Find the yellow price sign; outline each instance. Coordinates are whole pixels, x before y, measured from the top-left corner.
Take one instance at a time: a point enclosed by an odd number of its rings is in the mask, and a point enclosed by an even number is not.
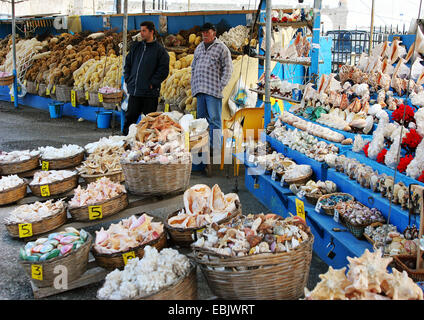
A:
[[[39,89],[39,83],[37,83],[36,86],[36,91],[40,90]]]
[[[42,170],[44,171],[48,171],[49,169],[49,162],[47,161],[42,161]]]
[[[304,208],[304,202],[299,199],[296,198],[296,210],[297,216],[301,217],[302,219],[306,221],[305,213]]]
[[[44,186],[40,186],[41,195],[44,197],[50,196],[50,192],[49,187],[48,185],[42,185]]]
[[[189,147],[190,141],[189,132],[187,131],[185,131],[185,146],[187,151],[189,151]]]
[[[164,112],[169,112],[169,104],[165,104]]]
[[[254,189],[259,189],[259,187],[260,187],[258,183],[255,183],[254,185]]]
[[[85,93],[85,98],[88,102],[89,98],[89,93],[87,90]]]
[[[55,84],[52,89],[51,93],[54,94],[56,89]]]
[[[11,102],[14,102],[14,96],[13,95],[9,96],[11,97]]]
[[[42,265],[38,265],[34,264],[32,265],[31,266],[31,274],[33,279],[39,280],[43,280],[43,269]]]
[[[50,89],[48,88],[46,88],[46,95],[49,96],[50,94]]]
[[[32,226],[32,224],[30,223],[25,223],[23,224],[18,224],[19,236],[20,238],[29,237],[33,235]]]
[[[102,219],[102,206],[100,205],[96,205],[98,206],[90,206],[88,207],[89,215],[89,219],[92,220],[98,219]]]
[[[71,103],[72,107],[76,107],[76,93],[73,89],[71,92]]]
[[[100,93],[98,93],[98,96],[99,102],[103,102],[103,95]]]
[[[122,255],[124,262],[125,266],[128,262],[128,260],[133,259],[136,257],[134,251],[131,251],[123,254]]]

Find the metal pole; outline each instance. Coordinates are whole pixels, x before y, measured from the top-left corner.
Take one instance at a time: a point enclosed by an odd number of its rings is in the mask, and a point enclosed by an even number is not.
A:
[[[188,0],[188,10],[186,11],[190,11],[190,0]]]
[[[272,5],[272,0],[266,0],[266,31],[265,54],[265,102],[264,119],[265,129],[271,120],[271,112],[270,91],[270,87],[269,83],[270,79],[271,69],[270,62],[271,64],[271,38],[272,36],[271,31],[272,17],[271,19]]]
[[[18,105],[18,97],[17,80],[17,76],[16,55],[16,28],[15,7],[15,0],[12,0],[12,44],[13,64],[13,70],[14,82],[13,86],[14,90],[13,94],[14,98],[14,105],[17,109]]]
[[[372,47],[373,32],[374,20],[374,0],[372,0],[371,18],[371,24],[369,44],[369,55],[371,55]]]
[[[123,59],[122,66],[122,72],[123,72],[125,65],[126,56],[127,48],[127,38],[128,18],[128,0],[124,0],[124,6],[123,27],[123,38],[122,59]],[[121,123],[121,132],[123,131],[125,115],[124,111],[121,108],[121,113],[120,117]],[[121,77],[121,82],[123,88],[124,82],[124,78],[123,73]]]
[[[311,66],[310,70],[311,74],[311,80],[314,82],[318,80],[319,74],[319,60],[320,38],[320,13],[322,0],[314,0],[314,9],[313,32],[311,54]]]

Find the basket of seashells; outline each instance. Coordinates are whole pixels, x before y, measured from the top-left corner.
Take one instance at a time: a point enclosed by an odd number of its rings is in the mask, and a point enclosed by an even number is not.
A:
[[[32,192],[32,194],[38,197],[44,197],[60,195],[72,190],[78,185],[78,180],[79,176],[76,171],[64,170],[51,170],[49,171],[37,171],[34,175],[33,179],[30,181],[29,186]]]
[[[40,160],[43,167],[48,170],[54,170],[70,168],[75,167],[81,163],[84,159],[85,149],[77,145],[72,145],[64,145],[60,148],[50,147],[52,146],[44,147],[40,147],[39,150],[41,154],[41,158]]]
[[[332,216],[334,215],[334,209],[337,204],[337,203],[352,200],[355,198],[351,195],[346,193],[340,193],[335,192],[337,193],[332,193],[324,195],[318,198],[317,205],[319,204],[326,214]]]
[[[40,155],[38,151],[34,150],[33,151],[27,150],[22,151],[2,152],[0,150],[0,175],[6,175],[17,174],[30,171],[39,167],[39,161]]]
[[[304,220],[296,216],[284,219],[276,214],[250,214],[246,216],[240,216],[220,225],[214,223],[208,226],[199,236],[198,240],[191,245],[193,250],[193,259],[200,267],[213,293],[221,299],[299,299],[303,294],[303,289],[307,283],[312,255],[312,249],[314,238]]]
[[[364,205],[360,202],[351,200],[352,201],[343,201],[336,204],[333,210],[337,210],[342,221],[354,236],[359,239],[363,238],[365,228],[373,223],[378,223],[376,222],[384,223],[385,220],[382,214],[378,209],[374,208],[369,208]]]
[[[203,184],[198,184],[188,189],[184,193],[184,208],[169,214],[164,223],[166,229],[172,241],[179,246],[188,246],[193,242],[197,240],[197,235],[200,230],[204,229],[206,225],[214,222],[219,224],[227,222],[233,218],[241,215],[242,211],[238,195],[234,193],[224,194],[217,184],[212,189],[208,186]]]
[[[336,192],[337,191],[337,187],[335,183],[329,180],[323,181],[318,180],[318,181],[309,180],[304,186],[300,186],[300,188],[298,188],[298,192],[302,192],[305,194],[305,198],[312,204],[316,204],[319,198],[323,195]]]
[[[185,255],[181,254],[175,249],[167,248],[160,250],[148,245],[145,248],[145,255],[141,258],[137,257],[130,259],[122,270],[116,269],[108,274],[102,287],[97,291],[97,298],[100,300],[193,300],[197,299],[197,288],[196,265],[189,260]]]
[[[132,216],[122,220],[117,224],[113,224],[106,230],[102,229],[96,232],[96,238],[92,250],[93,255],[98,265],[108,270],[120,269],[124,268],[129,258],[142,258],[144,254],[144,250],[147,245],[155,248],[160,251],[167,246],[166,234],[163,228],[162,222],[153,222],[153,217],[144,214],[139,217]]]
[[[16,175],[5,176],[0,178],[0,205],[4,205],[12,203],[17,201],[25,197],[27,190],[28,183]]]
[[[297,165],[297,164],[289,167],[284,173],[281,178],[282,180],[283,178],[285,182],[290,185],[294,184],[294,185],[298,186],[306,184],[307,181],[309,181],[313,174],[312,168],[308,165]]]
[[[53,286],[54,282],[57,277],[57,266],[61,266],[67,269],[67,279],[69,283],[79,278],[87,269],[90,247],[91,247],[92,237],[89,233],[82,229],[78,230],[69,226],[65,231],[50,234],[46,237],[39,238],[35,241],[28,242],[25,246],[20,249],[19,262],[30,277],[32,282],[39,288]]]
[[[12,84],[14,80],[14,75],[6,72],[1,72],[0,79],[0,85],[3,86],[7,86]]]

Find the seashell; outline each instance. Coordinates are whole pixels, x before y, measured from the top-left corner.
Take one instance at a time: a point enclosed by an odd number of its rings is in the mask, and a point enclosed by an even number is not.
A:
[[[343,145],[348,145],[353,143],[353,140],[350,138],[348,138],[344,140],[340,143]]]
[[[43,261],[51,259],[56,257],[59,256],[60,252],[60,250],[58,249],[54,249],[42,255],[39,259],[39,261]]]
[[[65,228],[65,231],[68,233],[72,233],[76,235],[77,236],[79,236],[79,231],[73,227],[69,227]]]
[[[40,253],[40,252],[43,247],[43,245],[38,245],[34,246],[31,250],[32,253]]]
[[[247,237],[247,241],[248,241],[251,248],[255,247],[257,245],[262,241],[262,237],[260,237],[262,236],[252,235]]]
[[[52,244],[46,244],[40,249],[40,253],[44,254],[45,253],[49,252],[50,251],[54,249],[52,248],[54,248]]]
[[[36,240],[35,243],[37,245],[43,244],[50,239],[47,238],[40,238]]]

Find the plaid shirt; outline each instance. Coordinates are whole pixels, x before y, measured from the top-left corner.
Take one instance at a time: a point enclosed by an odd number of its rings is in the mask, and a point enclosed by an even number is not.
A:
[[[222,91],[230,80],[233,69],[232,61],[230,51],[222,41],[216,38],[206,51],[204,42],[198,45],[194,52],[194,56],[191,67],[191,88],[193,97],[200,93],[211,95],[217,98],[222,98]]]

